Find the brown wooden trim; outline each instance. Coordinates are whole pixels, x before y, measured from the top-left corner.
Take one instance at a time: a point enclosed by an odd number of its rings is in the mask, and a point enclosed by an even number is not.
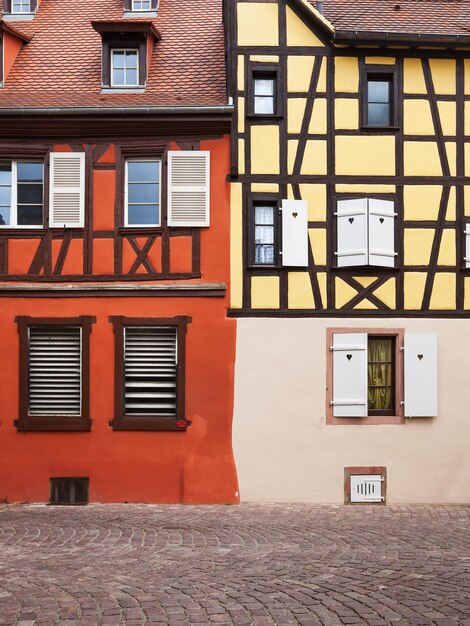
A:
[[[19,417],[14,423],[18,431],[91,431],[91,420],[89,412],[90,368],[90,341],[91,325],[97,321],[93,316],[44,318],[24,316],[17,316],[14,321],[18,324],[19,342]],[[29,416],[29,361],[28,328],[32,326],[44,326],[59,327],[65,325],[81,326],[82,332],[82,407],[80,416]]]
[[[387,65],[365,64],[365,56],[361,56],[359,64],[360,70],[359,105],[360,119],[361,129],[358,134],[368,131],[373,131],[377,133],[384,131],[390,132],[393,128],[398,129],[397,101],[399,92],[398,85],[397,66]],[[374,126],[369,125],[368,118],[368,82],[370,78],[377,79],[382,79],[390,83],[391,89],[389,107],[389,124],[383,127]]]
[[[127,241],[128,241],[135,252],[137,256],[132,266],[129,271],[129,274],[136,274],[139,267],[143,264],[147,272],[154,275],[157,273],[150,260],[147,255],[154,243],[157,237],[149,237],[144,245],[141,249],[133,237],[127,237]]]
[[[70,245],[72,239],[72,235],[70,232],[66,232],[64,235],[59,253],[53,272],[55,274],[59,276],[62,272],[65,261]]]
[[[109,423],[113,430],[152,431],[185,431],[189,423],[186,417],[185,408],[185,362],[186,342],[185,337],[187,330],[187,325],[193,320],[189,316],[178,316],[170,318],[153,317],[139,318],[134,318],[122,316],[111,316],[108,321],[113,324],[113,328],[115,339],[115,418]],[[130,326],[172,326],[177,328],[177,405],[176,416],[148,416],[142,417],[125,415],[124,396],[124,328]]]
[[[383,466],[357,466],[353,467],[344,467],[344,505],[367,505],[367,503],[352,503],[351,500],[350,481],[350,477],[354,475],[381,475],[384,479],[382,486],[382,495],[383,499],[382,502],[374,503],[369,503],[373,505],[386,505],[387,477],[387,468]]]
[[[258,124],[267,121],[267,123],[273,123],[273,120],[279,119],[286,114],[283,103],[282,91],[283,87],[280,82],[280,76],[279,78],[280,69],[278,64],[255,62],[250,61],[248,65],[248,77],[246,97],[246,115]],[[274,79],[274,101],[273,106],[274,112],[271,114],[255,113],[255,104],[254,83],[256,78],[265,78]]]

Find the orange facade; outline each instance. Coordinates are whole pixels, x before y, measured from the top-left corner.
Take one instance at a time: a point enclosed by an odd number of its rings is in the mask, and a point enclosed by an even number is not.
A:
[[[133,229],[128,233],[116,220],[117,197],[123,191],[119,163],[121,148],[111,144],[54,144],[47,152],[84,151],[87,157],[98,156],[87,168],[87,216],[84,231],[42,228],[35,231],[3,234],[1,239],[0,314],[0,343],[3,355],[0,366],[0,501],[48,501],[50,477],[89,476],[89,500],[102,502],[235,503],[239,501],[237,481],[231,442],[235,348],[235,320],[227,319],[229,270],[229,187],[225,180],[229,169],[229,136],[199,141],[196,149],[209,151],[211,160],[210,187],[211,227],[183,229]],[[20,432],[14,424],[19,412],[20,348],[16,319],[19,315],[41,318],[93,316],[90,344],[89,391],[91,430],[84,432]],[[109,423],[115,416],[115,348],[112,316],[139,318],[171,318],[188,315],[185,363],[185,418],[191,423],[184,431],[114,431]],[[185,291],[183,296],[167,292],[115,292],[107,287],[142,282],[146,285],[219,285],[218,290]],[[58,285],[75,285],[79,290],[71,297],[53,290]],[[25,286],[19,297],[8,288],[12,284]],[[84,285],[98,287],[89,295],[79,287]],[[178,150],[180,146],[169,142],[164,149]],[[52,285],[50,292],[40,292],[44,285]]]

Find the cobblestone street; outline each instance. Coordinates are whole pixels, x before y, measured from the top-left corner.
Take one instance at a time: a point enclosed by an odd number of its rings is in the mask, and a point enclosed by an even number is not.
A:
[[[390,625],[470,625],[470,507],[326,507],[303,505],[243,505],[239,507],[213,507],[118,505],[92,505],[81,508],[0,505],[0,625],[26,626],[59,624],[65,626],[168,624],[227,624],[333,626],[343,624]]]

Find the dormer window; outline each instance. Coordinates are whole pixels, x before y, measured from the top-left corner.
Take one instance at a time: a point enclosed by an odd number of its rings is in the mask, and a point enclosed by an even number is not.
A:
[[[17,13],[31,13],[31,0],[12,0],[11,8],[11,12],[16,14]]]
[[[158,5],[158,0],[124,0],[124,17],[136,17],[136,15],[141,16],[156,17]]]
[[[111,87],[135,87],[139,85],[139,53],[138,49],[121,49],[111,49]]]
[[[152,10],[152,4],[151,0],[132,0],[132,11],[148,11]]]
[[[3,5],[3,15],[2,17],[8,21],[25,21],[32,20],[37,9],[38,0],[4,0]]]

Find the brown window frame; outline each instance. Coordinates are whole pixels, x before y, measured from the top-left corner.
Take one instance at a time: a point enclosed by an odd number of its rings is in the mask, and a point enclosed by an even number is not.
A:
[[[248,251],[247,258],[249,267],[259,269],[281,268],[282,264],[281,253],[282,231],[282,224],[280,212],[280,201],[277,195],[265,194],[254,194],[250,201],[248,215],[247,247]],[[273,206],[274,210],[274,263],[270,264],[255,263],[255,207],[265,205]]]
[[[19,316],[15,318],[19,335],[19,417],[14,423],[18,431],[90,431],[92,422],[90,415],[90,337],[92,324],[96,322],[96,318],[91,316],[85,316],[65,318],[38,318],[26,316]],[[82,403],[80,416],[30,416],[28,411],[29,405],[29,353],[28,330],[31,326],[42,327],[80,326],[82,330]]]
[[[261,63],[250,63],[249,68],[247,90],[247,116],[259,119],[278,119],[283,117],[282,107],[283,101],[281,96],[280,81],[280,67],[276,65]],[[257,78],[269,78],[274,80],[274,101],[273,105],[274,113],[255,113],[255,94],[254,83]]]
[[[132,431],[169,431],[184,432],[189,424],[186,417],[185,398],[186,350],[186,339],[187,327],[193,318],[186,316],[178,316],[170,318],[157,317],[153,318],[149,317],[139,318],[120,316],[112,316],[108,319],[113,326],[115,341],[115,417],[109,423],[113,430]],[[143,417],[126,415],[124,404],[124,328],[130,326],[166,326],[177,327],[177,408],[175,416],[147,416]]]
[[[390,130],[398,130],[398,74],[395,66],[362,64],[361,70],[360,91],[360,105],[361,129],[371,131]],[[379,80],[390,83],[389,118],[389,123],[385,125],[370,125],[368,119],[368,107],[369,103],[368,96],[368,82],[374,80]]]
[[[110,33],[111,37],[106,33],[102,33],[102,88],[119,91],[120,90],[145,89],[147,81],[147,40],[145,36],[137,33],[133,33],[129,36],[124,35],[120,37],[115,33]],[[112,67],[111,58],[113,50],[123,48],[136,50],[138,54],[138,85],[126,87],[126,86],[112,84]]]
[[[326,425],[397,425],[405,423],[404,410],[402,402],[404,397],[404,368],[402,348],[404,341],[405,330],[401,328],[351,328],[340,327],[336,328],[327,328],[326,339]],[[373,411],[362,417],[337,417],[333,415],[333,407],[331,403],[333,399],[333,353],[330,349],[333,341],[333,335],[341,333],[364,333],[372,337],[395,337],[394,359],[395,363],[394,376],[395,391],[394,396],[394,409],[393,414]]]

